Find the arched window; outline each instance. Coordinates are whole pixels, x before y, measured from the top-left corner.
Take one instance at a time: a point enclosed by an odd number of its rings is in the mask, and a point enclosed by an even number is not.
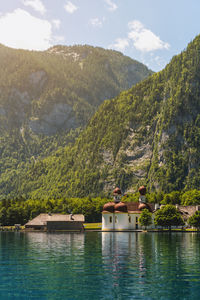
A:
[[[115,216],[115,223],[117,223],[117,216]]]
[[[128,221],[129,219],[129,223],[131,223],[131,216],[129,216]]]
[[[110,223],[112,223],[112,216],[110,216],[109,219]]]

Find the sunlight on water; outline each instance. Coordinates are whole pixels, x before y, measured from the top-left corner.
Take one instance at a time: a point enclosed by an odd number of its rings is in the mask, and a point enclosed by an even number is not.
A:
[[[174,233],[170,234],[148,233],[116,233],[108,232],[104,233],[90,232],[83,234],[69,234],[23,233],[0,232],[0,272],[1,276],[0,285],[0,299],[87,299],[176,299],[199,299],[200,291],[200,236],[195,233]]]

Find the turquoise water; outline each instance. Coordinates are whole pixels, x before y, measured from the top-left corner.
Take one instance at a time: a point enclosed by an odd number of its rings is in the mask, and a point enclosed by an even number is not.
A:
[[[83,234],[66,234],[24,233],[0,232],[0,299],[83,299],[87,300],[108,299],[200,299],[200,235],[195,233],[174,233],[170,234],[148,233],[112,233],[90,232]]]

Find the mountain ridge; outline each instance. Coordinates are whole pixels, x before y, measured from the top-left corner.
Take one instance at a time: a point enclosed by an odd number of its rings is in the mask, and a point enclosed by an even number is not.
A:
[[[199,171],[200,159],[200,80],[200,36],[197,36],[182,53],[174,57],[164,70],[154,74],[113,99],[102,104],[90,121],[88,126],[81,134],[74,145],[66,148],[40,162],[28,170],[29,182],[29,190],[24,187],[23,191],[33,198],[77,196],[82,197],[89,194],[96,195],[108,193],[118,184],[125,192],[135,192],[140,184],[146,184],[150,191],[157,191],[170,192],[174,190],[186,190],[200,187],[200,175]],[[41,167],[41,163],[46,175],[41,174],[35,175]],[[32,187],[38,184],[38,188]]]
[[[18,184],[17,176],[20,170],[33,163],[49,155],[54,151],[63,147],[74,140],[79,134],[98,107],[106,98],[116,96],[119,92],[152,73],[146,66],[118,52],[90,46],[56,46],[46,51],[30,51],[13,49],[0,45],[0,130],[1,134],[0,141],[1,166],[0,187],[3,195],[10,194],[12,184]],[[17,187],[17,193],[21,189]],[[14,181],[11,185],[9,180]]]
[[[19,122],[21,118],[26,121],[27,117],[30,119],[29,128],[36,133],[50,135],[62,129],[61,125],[66,129],[76,128],[86,124],[89,119],[101,102],[118,94],[120,90],[125,89],[152,73],[145,66],[117,52],[100,48],[95,48],[91,46],[55,46],[49,50],[41,52],[21,50],[16,50],[6,47],[0,47],[0,66],[2,70],[0,73],[1,91],[4,98],[0,100],[1,110],[1,115],[5,115],[15,101],[15,111],[10,117],[8,112],[9,123],[12,123],[12,118]],[[52,120],[47,120],[48,116],[41,119],[42,114],[46,113],[54,116],[57,103],[66,105],[58,110],[58,114],[63,108],[65,112],[62,117],[63,123],[56,124],[54,117],[54,124],[50,127]],[[80,61],[75,60],[71,54],[81,57]],[[65,113],[69,114],[64,118]],[[72,120],[67,124],[68,119]],[[6,106],[5,100],[9,104]],[[5,123],[5,118],[1,124]],[[134,69],[132,73],[131,66]],[[129,76],[129,82],[126,80]],[[58,53],[59,48],[59,55],[54,53]],[[17,113],[19,117],[17,120]]]

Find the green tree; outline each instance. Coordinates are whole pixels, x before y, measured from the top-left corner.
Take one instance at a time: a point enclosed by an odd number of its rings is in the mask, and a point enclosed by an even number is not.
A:
[[[139,218],[139,223],[143,226],[145,227],[145,231],[146,229],[146,227],[152,224],[152,214],[147,210],[149,209],[144,209],[141,214]]]
[[[160,202],[163,204],[180,204],[181,201],[180,196],[180,192],[178,191],[172,191],[171,193],[167,194],[165,194],[162,201]]]
[[[188,223],[189,225],[194,227],[198,229],[199,231],[200,227],[200,211],[196,211],[194,215],[190,217],[189,216]]]
[[[154,221],[155,225],[157,226],[168,227],[170,231],[171,230],[171,226],[183,226],[184,224],[184,222],[180,214],[174,205],[173,205],[170,204],[163,207],[159,210],[156,213],[156,215]]]
[[[192,190],[185,192],[182,196],[181,200],[182,204],[186,206],[189,205],[196,205],[200,204],[200,191],[196,189]]]
[[[5,207],[2,207],[0,211],[0,221],[1,225],[6,225],[7,220],[7,216],[6,209]]]

